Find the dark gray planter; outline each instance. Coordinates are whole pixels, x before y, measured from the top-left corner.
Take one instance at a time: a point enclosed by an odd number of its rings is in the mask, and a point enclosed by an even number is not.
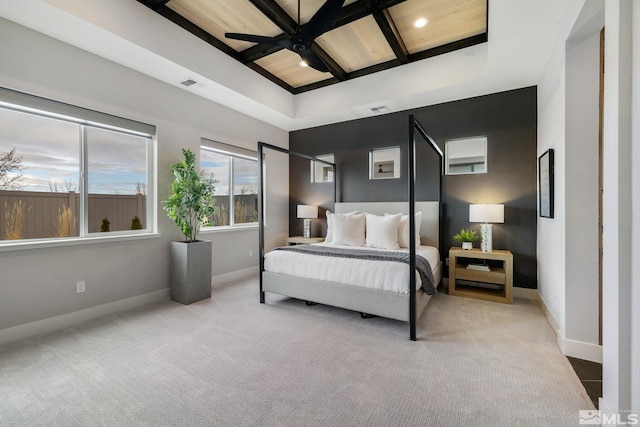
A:
[[[170,295],[172,300],[184,304],[190,304],[211,297],[212,253],[212,248],[211,241],[197,241],[189,243],[183,242],[171,242],[170,279]]]

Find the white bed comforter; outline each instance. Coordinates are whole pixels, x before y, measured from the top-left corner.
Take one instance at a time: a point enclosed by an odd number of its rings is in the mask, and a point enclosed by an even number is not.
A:
[[[316,279],[403,293],[408,293],[409,277],[409,269],[407,264],[388,261],[376,261],[319,256],[285,251],[271,251],[265,255],[265,271],[307,278]],[[439,254],[435,247],[427,246],[420,246],[416,251],[417,255],[423,256],[429,263],[433,269],[438,264]],[[387,250],[363,247],[332,245],[338,247],[359,250]],[[417,288],[421,287],[421,279],[416,271],[416,280]],[[397,251],[408,252],[409,250],[405,248]],[[324,242],[317,245],[329,245]]]

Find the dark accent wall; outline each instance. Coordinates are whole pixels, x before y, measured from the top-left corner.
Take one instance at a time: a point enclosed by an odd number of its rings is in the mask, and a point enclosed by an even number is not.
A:
[[[290,150],[312,155],[334,154],[337,167],[339,193],[343,202],[369,201],[407,201],[407,141],[409,132],[408,117],[412,113],[444,152],[445,140],[484,135],[488,138],[488,166],[486,174],[445,176],[443,182],[444,217],[441,224],[444,235],[444,246],[441,250],[442,259],[447,258],[450,246],[458,246],[452,236],[463,227],[479,230],[479,224],[468,223],[468,204],[473,203],[505,203],[505,223],[493,225],[493,249],[508,249],[514,253],[514,287],[537,288],[536,233],[537,209],[536,189],[537,151],[537,99],[536,86],[520,89],[368,118],[296,131],[290,134]],[[333,209],[333,183],[311,183],[309,161],[290,156],[290,235],[302,235],[302,220],[296,218],[296,204],[316,204],[321,206],[319,219],[312,222],[312,234],[322,236],[326,231],[324,209]],[[437,200],[439,165],[437,158],[425,143],[420,143],[416,157],[417,167],[416,200]],[[372,148],[401,146],[401,178],[388,180],[369,180],[369,152]]]

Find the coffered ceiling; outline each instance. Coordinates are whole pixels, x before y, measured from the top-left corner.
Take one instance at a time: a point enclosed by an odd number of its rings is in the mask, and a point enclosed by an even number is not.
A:
[[[170,0],[138,0],[161,15],[294,94],[304,92],[478,44],[487,41],[488,0],[346,0],[339,14],[326,31],[315,39],[311,49],[329,67],[326,73],[300,64],[301,58],[295,53],[280,46],[236,40],[225,37],[226,32],[251,34],[285,39],[298,31],[298,11],[301,29],[309,21],[325,2],[325,0]],[[421,18],[427,21],[425,26],[416,28],[415,21]]]
[[[358,77],[360,71],[346,71],[348,79],[313,90],[302,85],[295,94],[273,83],[234,57],[252,47],[232,48],[192,23],[190,32],[137,0],[0,0],[0,27],[11,21],[185,91],[287,131],[295,130],[400,111],[529,86],[536,85],[552,57],[551,53],[559,39],[566,40],[566,23],[571,21],[582,3],[574,0],[491,0],[485,33],[486,42],[441,54],[438,48],[422,48],[434,55],[418,61],[413,57],[421,48],[412,47],[411,38],[403,34],[402,39],[409,54],[407,64],[386,69],[380,64],[381,71]],[[413,4],[413,0],[391,4],[384,0],[396,28],[402,27],[399,8]],[[227,5],[248,4],[248,0],[207,0],[208,5]],[[303,24],[315,11],[306,9],[314,0],[301,0]],[[179,15],[168,7],[174,0],[158,0],[161,13]],[[346,1],[340,16],[356,6],[373,4],[358,1]],[[290,21],[297,19],[297,0],[288,0],[291,4],[288,14]],[[230,31],[251,33],[255,29],[229,26]],[[443,1],[444,7],[465,2],[456,0]],[[11,88],[13,82],[4,80],[0,71],[0,83]],[[431,15],[426,30],[438,20]],[[337,79],[330,73],[322,73],[326,80]],[[316,40],[333,35],[330,29]],[[212,43],[228,46],[227,53]],[[192,80],[198,83],[187,87],[183,82]],[[277,0],[279,7],[285,10],[285,1]],[[276,24],[274,33],[285,34]],[[260,17],[265,15],[259,9],[252,6]],[[190,0],[188,4],[197,4],[198,0]],[[432,0],[424,0],[419,4],[428,4]],[[375,2],[381,8],[382,0]],[[4,47],[11,49],[11,42]]]

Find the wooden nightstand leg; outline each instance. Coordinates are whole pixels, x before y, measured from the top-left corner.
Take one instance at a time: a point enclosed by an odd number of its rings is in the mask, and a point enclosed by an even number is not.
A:
[[[513,289],[513,261],[511,257],[504,261],[505,267],[505,273],[506,278],[505,289],[505,299],[510,305],[513,301],[512,293]]]
[[[455,281],[456,283],[455,275],[456,257],[455,255],[450,255],[449,260],[449,273],[448,290],[448,294],[450,295],[454,295],[455,293]]]

